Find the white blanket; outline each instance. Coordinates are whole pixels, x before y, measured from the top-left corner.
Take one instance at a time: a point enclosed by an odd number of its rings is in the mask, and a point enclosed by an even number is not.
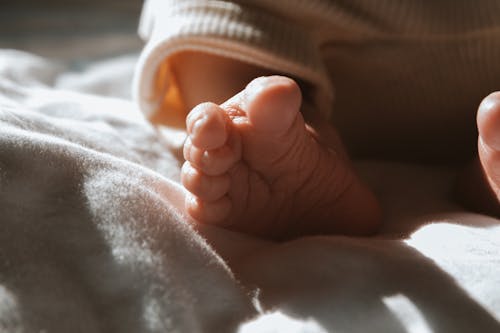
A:
[[[370,162],[359,163],[360,170],[381,197],[386,213],[384,231],[375,238],[352,238],[336,236],[312,237],[276,244],[215,228],[197,227],[176,207],[182,206],[183,192],[177,183],[179,166],[174,154],[183,136],[152,127],[126,98],[136,56],[125,56],[89,65],[81,72],[72,72],[64,66],[18,51],[2,50],[0,59],[0,332],[189,332],[500,332],[500,225],[498,220],[464,211],[447,199],[454,174],[454,170]]]

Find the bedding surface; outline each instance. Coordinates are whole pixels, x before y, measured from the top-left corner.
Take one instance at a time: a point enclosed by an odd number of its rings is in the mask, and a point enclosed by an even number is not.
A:
[[[282,243],[267,242],[217,228],[198,226],[180,211],[184,194],[179,185],[179,149],[183,139],[182,133],[151,126],[130,101],[130,83],[137,54],[133,53],[83,61],[53,61],[22,51],[0,50],[0,332],[315,332],[500,332],[500,225],[497,219],[464,211],[448,199],[456,171],[452,168],[437,168],[360,160],[356,166],[381,198],[386,213],[383,231],[375,238],[352,238],[340,236],[309,237]]]
[[[374,162],[358,163],[359,169],[381,197],[386,210],[386,221],[383,232],[375,238],[351,238],[339,236],[310,237],[278,244],[255,239],[220,229],[196,226],[178,209],[183,199],[183,190],[178,186],[179,168],[176,153],[183,135],[153,127],[147,123],[129,100],[124,84],[132,74],[135,55],[123,56],[92,63],[77,72],[57,63],[21,51],[1,50],[0,58],[0,332],[403,332],[498,332],[500,328],[500,226],[496,219],[463,211],[447,199],[455,170]]]

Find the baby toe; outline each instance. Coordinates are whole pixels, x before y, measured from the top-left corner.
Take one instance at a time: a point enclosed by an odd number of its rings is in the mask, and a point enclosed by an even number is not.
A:
[[[217,176],[226,173],[241,157],[241,148],[237,137],[230,139],[226,144],[219,148],[210,150],[200,149],[193,144],[191,138],[188,137],[184,145],[184,158],[200,171],[209,176]]]
[[[186,121],[187,130],[193,144],[200,149],[211,150],[222,146],[227,139],[228,133],[227,134],[229,120],[224,111],[217,105],[213,103],[202,103],[195,107],[189,114]]]
[[[186,189],[200,199],[205,201],[212,202],[221,198],[229,191],[230,183],[230,179],[229,175],[225,174],[218,176],[209,176],[204,174],[196,168],[192,166],[190,162],[185,162],[182,168],[181,175],[181,182]]]
[[[185,202],[185,208],[188,213],[191,217],[199,222],[210,224],[219,225],[225,221],[229,215],[232,205],[230,199],[226,196],[212,202],[208,202],[204,201],[192,194],[187,194]]]

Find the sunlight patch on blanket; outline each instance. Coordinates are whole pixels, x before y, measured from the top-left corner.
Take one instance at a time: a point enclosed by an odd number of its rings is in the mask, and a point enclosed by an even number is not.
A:
[[[279,311],[268,313],[269,314],[262,315],[255,319],[240,326],[238,333],[252,333],[256,332],[263,333],[327,333],[327,330],[319,325],[315,320],[311,319],[302,320],[293,318]]]
[[[498,318],[498,304],[500,304],[500,294],[497,287],[500,283],[500,242],[494,241],[500,239],[500,227],[494,224],[486,229],[483,225],[475,226],[457,225],[447,221],[430,224],[417,230],[406,243],[434,262],[439,268],[455,281],[465,293],[483,308]],[[474,214],[469,214],[472,221],[484,221],[485,217]]]
[[[430,328],[424,317],[420,311],[413,303],[409,298],[404,295],[400,294],[389,296],[382,299],[383,302],[396,317],[407,330],[408,333],[431,333],[433,332]]]
[[[8,289],[1,285],[0,286],[0,332],[10,332],[14,333],[18,332],[16,327],[21,327],[20,323],[22,322],[19,314],[18,303],[15,295],[11,293]],[[16,331],[12,331],[13,328]]]

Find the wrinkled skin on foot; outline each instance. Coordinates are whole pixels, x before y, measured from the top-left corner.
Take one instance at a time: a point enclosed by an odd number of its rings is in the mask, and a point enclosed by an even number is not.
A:
[[[221,105],[206,103],[196,106],[187,117],[188,138],[184,147],[185,164],[182,169],[182,183],[189,193],[186,197],[185,209],[197,222],[215,225],[270,238],[285,238],[308,234],[339,233],[343,234],[366,235],[376,231],[380,222],[380,210],[374,195],[358,178],[345,157],[347,156],[338,142],[325,144],[318,141],[317,136],[305,123],[300,111],[302,102],[300,89],[294,81],[286,77],[272,76],[255,79],[242,91]]]

